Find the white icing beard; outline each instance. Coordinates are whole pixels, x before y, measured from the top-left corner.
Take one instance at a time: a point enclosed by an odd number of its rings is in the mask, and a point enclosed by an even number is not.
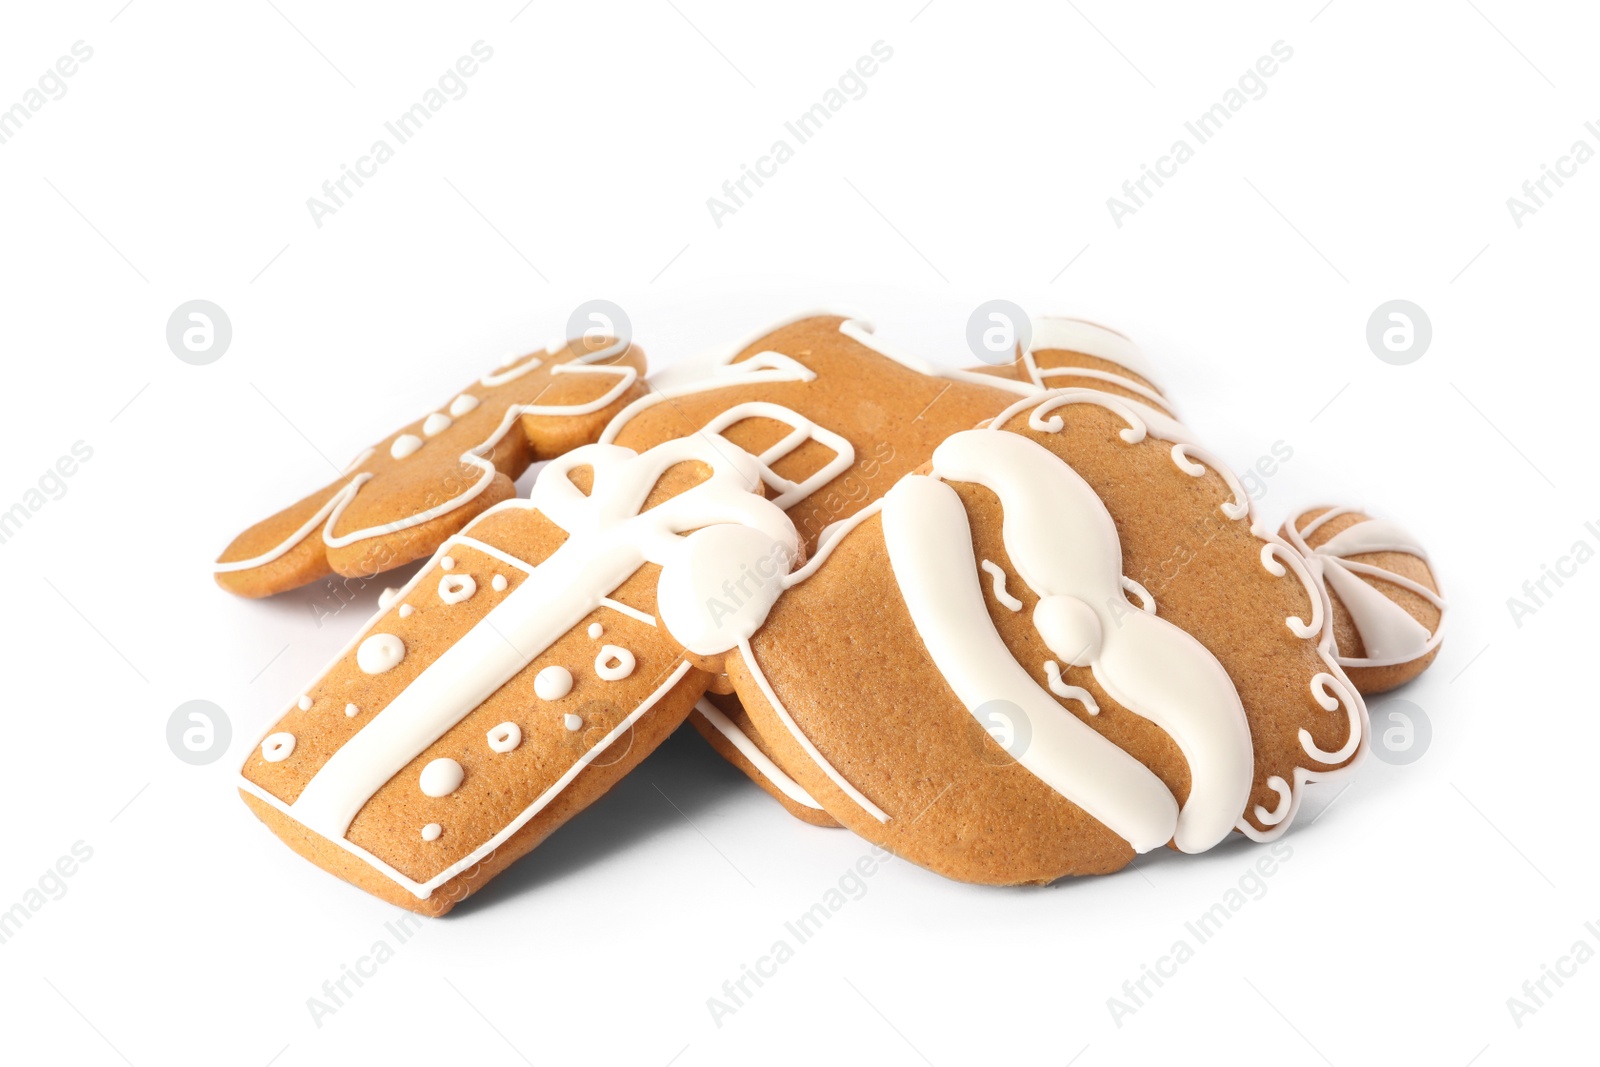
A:
[[[1254,763],[1249,727],[1237,692],[1218,660],[1193,637],[1152,613],[1132,607],[1125,597],[1120,544],[1112,517],[1091,487],[1063,461],[1025,436],[983,429],[954,434],[934,452],[936,476],[981,484],[998,494],[1004,510],[1002,534],[1006,550],[1021,579],[1039,596],[1032,618],[1047,646],[1064,663],[1090,667],[1098,683],[1117,703],[1168,731],[1190,764],[1191,790],[1181,810],[1168,790],[1148,769],[1062,707],[1013,657],[988,618],[966,513],[955,491],[934,477],[908,476],[885,499],[882,523],[893,570],[923,643],[950,686],[973,713],[990,701],[1009,700],[1028,718],[1032,740],[1014,755],[1023,766],[1143,852],[1172,840],[1184,852],[1204,851],[1224,839],[1244,812],[1253,785]],[[1064,685],[1065,694],[1093,706],[1088,694]]]

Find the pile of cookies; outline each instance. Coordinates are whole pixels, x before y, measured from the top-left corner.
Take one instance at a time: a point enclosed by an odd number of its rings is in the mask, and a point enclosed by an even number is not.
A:
[[[1314,508],[1275,530],[1261,521],[1237,477],[1193,439],[1134,343],[1080,319],[1039,319],[1011,364],[969,371],[941,369],[880,339],[862,320],[829,312],[801,315],[728,347],[700,379],[656,388],[631,343],[576,339],[516,357],[360,455],[336,481],[239,535],[214,567],[223,589],[263,597],[335,574],[365,576],[427,558],[252,748],[238,785],[247,804],[284,841],[312,862],[387,901],[426,914],[444,914],[594,801],[686,722],[800,820],[845,828],[951,879],[1003,885],[1113,872],[1155,847],[1201,853],[1236,832],[1268,842],[1290,827],[1307,783],[1347,773],[1366,753],[1369,723],[1361,695],[1399,686],[1433,661],[1446,611],[1423,549],[1399,526],[1346,507]],[[533,462],[547,461],[525,500],[512,484]]]

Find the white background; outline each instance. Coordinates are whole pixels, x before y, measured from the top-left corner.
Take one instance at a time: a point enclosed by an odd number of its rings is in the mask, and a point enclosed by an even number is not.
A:
[[[0,19],[0,106],[9,106],[79,39],[94,56],[0,151],[4,406],[0,511],[18,501],[77,440],[94,455],[0,552],[7,611],[0,910],[17,902],[79,840],[94,854],[0,951],[0,1055],[11,1062],[296,1064],[374,1062],[717,1064],[811,1062],[1099,1064],[1226,1057],[1240,1062],[1505,1064],[1590,1058],[1600,962],[1587,964],[1519,1027],[1506,1004],[1600,920],[1589,784],[1597,739],[1591,611],[1600,565],[1586,565],[1518,627],[1505,602],[1582,539],[1600,548],[1593,437],[1598,162],[1585,167],[1519,229],[1505,203],[1600,118],[1594,15],[1580,5],[1354,0],[1227,4],[811,3],[349,4],[100,0],[74,5],[9,5]],[[966,315],[991,296],[1108,321],[1140,338],[1190,423],[1238,468],[1283,442],[1294,449],[1259,503],[1272,519],[1321,500],[1361,504],[1406,523],[1429,545],[1458,614],[1436,667],[1402,694],[1432,721],[1432,746],[1409,767],[1368,761],[1346,793],[1313,789],[1283,865],[1229,925],[1119,1027],[1107,1006],[1264,854],[1241,840],[1200,857],[1154,854],[1119,876],[1031,891],[969,888],[893,862],[720,1028],[706,1007],[866,850],[851,834],[800,826],[688,733],[449,919],[429,922],[319,1028],[306,1004],[402,915],[292,856],[237,800],[231,781],[245,749],[371,611],[377,588],[319,627],[312,608],[326,589],[244,603],[215,588],[207,564],[240,528],[316,486],[360,448],[450,396],[514,345],[538,345],[590,297],[619,301],[657,368],[802,306],[843,302],[931,360],[966,364]],[[1294,57],[1149,203],[1117,228],[1105,204],[1280,39]],[[881,39],[894,58],[720,229],[704,203]],[[305,204],[481,38],[494,58],[338,212],[314,226]],[[1364,342],[1368,314],[1393,297],[1420,303],[1433,322],[1432,348],[1409,367],[1380,363]],[[216,301],[233,321],[232,347],[210,367],[181,364],[164,342],[167,316],[194,297]],[[192,768],[167,750],[167,716],[195,697],[226,709],[233,746],[216,764]]]

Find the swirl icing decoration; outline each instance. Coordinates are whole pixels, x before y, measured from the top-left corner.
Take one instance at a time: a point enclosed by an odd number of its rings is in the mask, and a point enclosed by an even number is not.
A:
[[[1394,571],[1349,557],[1389,552],[1412,556],[1426,564],[1429,557],[1416,538],[1392,521],[1364,517],[1312,548],[1307,540],[1332,520],[1360,512],[1348,507],[1333,507],[1302,525],[1303,513],[1285,526],[1288,539],[1307,561],[1314,574],[1342,603],[1360,640],[1364,656],[1337,654],[1337,661],[1346,668],[1383,668],[1408,663],[1434,652],[1443,639],[1448,608],[1445,599],[1429,587]],[[1404,607],[1374,587],[1367,579],[1394,586],[1419,596],[1439,611],[1439,622],[1431,632]]]
[[[475,851],[424,881],[413,880],[346,838],[352,822],[371,797],[509,680],[525,671],[561,637],[575,629],[646,562],[659,565],[658,600],[662,624],[704,651],[726,650],[755,632],[783,586],[772,581],[729,612],[704,617],[726,577],[757,559],[778,559],[784,571],[799,554],[798,534],[782,510],[759,494],[762,465],[724,439],[699,435],[668,442],[642,453],[608,443],[584,446],[552,461],[541,473],[528,500],[506,500],[436,550],[436,563],[455,545],[472,547],[524,572],[522,580],[420,672],[314,771],[291,805],[244,776],[240,786],[294,821],[356,855],[421,899],[484,857],[540,811],[578,774],[684,676],[690,664],[684,659],[647,700],[582,755],[549,790]],[[492,515],[534,509],[570,535],[537,566],[471,536]],[[339,657],[356,650],[363,671],[390,670],[405,655],[399,638],[372,631],[385,615],[379,614]],[[670,468],[689,461],[705,465],[710,476],[682,492],[644,509],[651,490]],[[451,793],[463,782],[455,760],[432,762],[419,787],[428,797]],[[600,679],[620,680],[632,672],[635,658],[628,650],[607,644],[594,665]],[[496,752],[514,749],[522,734],[506,723],[488,737]],[[282,762],[294,756],[293,743],[273,734],[265,750]],[[568,476],[578,466],[593,471],[587,495]],[[403,598],[422,581],[439,581],[433,568],[424,568],[399,595]],[[567,687],[549,687],[541,672],[540,695],[559,700]]]

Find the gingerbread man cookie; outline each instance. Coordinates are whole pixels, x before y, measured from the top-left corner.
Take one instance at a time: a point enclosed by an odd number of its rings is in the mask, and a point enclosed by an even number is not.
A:
[[[363,451],[335,481],[238,535],[213,567],[218,585],[241,596],[262,597],[289,590],[334,573],[366,578],[431,554],[446,538],[491,506],[514,495],[514,480],[531,464],[591,441],[623,406],[642,393],[643,354],[636,346],[604,339],[553,342],[543,352],[514,355],[454,397],[447,405]]]

